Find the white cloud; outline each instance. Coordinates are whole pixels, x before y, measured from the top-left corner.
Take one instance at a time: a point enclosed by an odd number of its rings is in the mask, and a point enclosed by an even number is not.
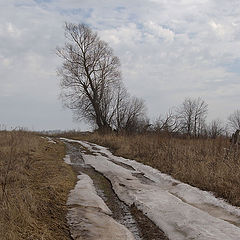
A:
[[[16,35],[16,37],[20,36],[21,32],[11,23],[7,23],[7,31],[10,35],[15,37]]]
[[[234,37],[235,33],[239,31],[237,28],[238,25],[236,23],[235,25],[231,22],[227,22],[223,24],[217,23],[215,21],[211,20],[209,23],[209,24],[213,31],[216,35],[217,36],[222,39],[226,41],[226,40],[229,41],[234,40]]]
[[[7,23],[3,23],[1,24],[0,22],[0,36],[5,37],[3,36],[7,36],[17,38],[21,36],[21,30],[17,28],[14,24],[10,22],[5,22]]]
[[[4,59],[3,60],[3,64],[5,67],[9,67],[11,64],[11,60],[6,58]]]
[[[162,26],[157,24],[152,21],[148,21],[150,22],[145,23],[145,25],[147,29],[148,30],[149,30],[151,34],[154,34],[152,35],[159,38],[163,38],[166,41],[172,42],[174,40],[174,36],[175,36],[174,32],[167,28],[163,28]]]
[[[223,25],[215,23],[214,21],[210,21],[210,23],[209,23],[212,28],[216,33],[216,34],[220,36],[224,36],[226,34],[226,30],[224,29]]]
[[[99,32],[100,35],[103,39],[111,44],[118,46],[120,44],[128,45],[130,48],[130,46],[138,43],[141,39],[141,33],[137,28],[136,24],[132,23],[131,23],[126,26],[116,27],[118,28],[112,29],[107,29]]]

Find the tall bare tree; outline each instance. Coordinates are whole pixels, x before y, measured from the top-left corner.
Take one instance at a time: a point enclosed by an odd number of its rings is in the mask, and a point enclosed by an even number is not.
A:
[[[68,40],[64,47],[57,48],[57,55],[64,61],[58,72],[61,79],[62,95],[66,105],[76,113],[79,117],[97,125],[100,130],[109,129],[111,124],[112,119],[116,111],[115,98],[121,84],[120,63],[118,57],[114,56],[112,50],[107,43],[101,40],[96,33],[91,30],[87,25],[83,24],[78,25],[70,23],[65,23],[65,35],[67,40]]]
[[[73,110],[77,119],[83,119],[97,126],[101,131],[105,131],[115,127],[118,130],[124,130],[129,131],[133,129],[141,119],[144,114],[145,106],[141,99],[131,97],[123,85],[120,72],[120,62],[106,42],[102,41],[87,25],[83,24],[78,25],[70,23],[65,23],[65,34],[67,41],[64,47],[57,48],[57,55],[64,61],[58,72],[61,78],[62,96],[66,106]]]
[[[191,98],[186,98],[183,103],[179,106],[177,110],[179,119],[180,119],[182,131],[188,134],[188,135],[199,136],[204,125],[208,110],[208,105],[200,98],[195,99]]]

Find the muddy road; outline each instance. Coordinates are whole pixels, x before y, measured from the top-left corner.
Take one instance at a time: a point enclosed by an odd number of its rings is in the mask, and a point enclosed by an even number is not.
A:
[[[71,233],[74,239],[101,240],[108,239],[121,240],[138,239],[156,240],[154,239],[187,240],[217,240],[221,239],[228,240],[240,240],[240,209],[231,205],[220,199],[215,198],[213,194],[188,185],[174,179],[172,177],[162,173],[155,169],[135,161],[115,156],[106,148],[87,142],[68,139],[60,139],[66,143],[68,151],[65,161],[72,166],[78,175],[79,180],[75,188],[70,192],[68,203],[69,207],[68,220],[71,229]]]
[[[83,157],[83,153],[94,154],[86,151],[86,148],[79,144],[66,142],[68,163],[71,164],[75,172],[79,175],[85,174],[90,177],[92,181],[98,196],[103,199],[107,206],[111,211],[111,217],[119,223],[127,228],[133,235],[135,240],[166,240],[168,239],[162,231],[149,219],[140,211],[133,205],[129,206],[119,199],[115,193],[112,188],[111,182],[102,174],[89,165],[84,163]],[[98,236],[92,236],[90,232],[89,234],[86,227],[82,227],[81,229],[77,228],[77,231],[79,231],[79,239],[91,239]],[[78,220],[81,221],[86,221],[84,216],[85,212],[79,212],[80,216]],[[71,224],[71,230],[75,232],[74,228],[80,223],[75,222]],[[75,233],[75,237],[78,238],[78,234]],[[83,208],[80,205],[79,208]]]

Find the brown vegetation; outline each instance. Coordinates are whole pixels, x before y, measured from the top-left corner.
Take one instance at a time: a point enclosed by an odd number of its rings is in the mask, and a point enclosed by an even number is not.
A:
[[[214,139],[203,139],[199,138],[191,139],[174,138],[160,134],[144,134],[125,136],[111,134],[103,136],[96,133],[94,134],[83,135],[80,137],[76,134],[71,137],[75,138],[79,138],[108,147],[116,154],[130,159],[134,159],[138,161],[151,166],[160,170],[161,172],[169,174],[175,178],[204,190],[211,191],[217,196],[225,199],[232,204],[240,207],[240,189],[239,185],[240,179],[240,153],[236,153],[236,149],[228,153],[227,150],[229,147],[229,139],[221,137]]]
[[[0,239],[6,240],[35,239],[71,239],[65,219],[66,211],[66,201],[69,191],[73,188],[75,181],[75,176],[70,167],[63,162],[65,151],[64,145],[60,143],[56,144],[51,143],[44,139],[31,133],[20,131],[7,132],[2,130],[0,133],[0,216]]]

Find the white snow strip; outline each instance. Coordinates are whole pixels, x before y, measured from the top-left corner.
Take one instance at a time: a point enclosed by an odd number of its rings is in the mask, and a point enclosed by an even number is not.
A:
[[[51,143],[56,144],[56,143],[52,138],[48,137],[46,137],[49,143]]]
[[[70,160],[70,155],[66,155],[63,159],[65,163],[66,163],[70,165],[72,165],[71,158]]]
[[[131,232],[125,227],[117,222],[109,216],[101,212],[95,211],[91,209],[87,208],[71,208],[67,216],[68,223],[70,226],[71,236],[76,240],[88,239],[89,240],[135,240]]]
[[[78,205],[86,207],[95,208],[104,213],[110,215],[112,214],[111,210],[110,210],[102,199],[102,198],[98,196],[94,187],[92,179],[86,174],[82,174],[78,176],[79,181],[78,181],[73,190],[71,190],[67,201],[67,205]]]
[[[80,143],[81,141],[71,139],[65,138],[58,138],[63,141],[70,142]]]
[[[50,143],[56,144],[55,140],[54,142],[52,138],[48,137],[40,137],[47,140],[48,140],[49,144]]]
[[[110,180],[114,190],[121,200],[130,205],[134,203],[137,207],[160,227],[171,240],[188,240],[192,239],[199,240],[240,240],[240,209],[231,205],[220,199],[215,198],[212,193],[204,191],[186,184],[180,182],[165,174],[163,174],[157,170],[132,160],[114,156],[110,151],[103,147],[85,142],[65,139],[64,141],[77,142],[86,147],[97,156],[91,155],[83,154],[84,162],[92,166]],[[143,176],[153,181],[144,184],[144,181],[135,174],[141,172]],[[134,170],[130,170],[121,165],[115,164],[117,162],[131,166]]]

